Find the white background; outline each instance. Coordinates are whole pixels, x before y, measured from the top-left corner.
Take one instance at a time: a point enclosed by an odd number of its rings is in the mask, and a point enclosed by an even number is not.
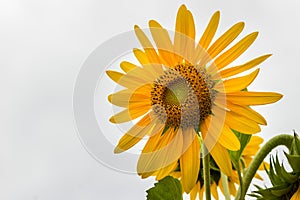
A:
[[[284,98],[278,103],[257,109],[267,118],[268,126],[263,128],[260,134],[265,140],[279,133],[291,133],[293,128],[300,131],[298,100],[300,100],[298,82],[300,75],[299,55],[300,49],[300,2],[296,0],[283,1],[265,0],[249,0],[245,1],[235,0],[209,1],[199,0],[181,2],[156,0],[148,1],[109,1],[83,0],[64,1],[2,0],[0,4],[0,88],[1,94],[0,103],[0,199],[9,200],[80,200],[123,199],[136,200],[145,199],[145,190],[152,186],[153,179],[142,180],[136,175],[123,174],[104,167],[91,157],[82,146],[76,132],[72,110],[72,96],[74,84],[82,63],[97,46],[114,35],[131,30],[134,24],[139,24],[143,29],[147,27],[148,20],[155,19],[169,29],[173,29],[177,10],[181,4],[185,3],[195,17],[198,39],[213,12],[221,10],[221,23],[217,34],[219,35],[239,20],[246,21],[244,34],[258,30],[260,34],[254,45],[239,59],[240,63],[265,53],[273,53],[272,57],[265,62],[257,79],[250,88],[262,91],[276,91],[284,94]]]

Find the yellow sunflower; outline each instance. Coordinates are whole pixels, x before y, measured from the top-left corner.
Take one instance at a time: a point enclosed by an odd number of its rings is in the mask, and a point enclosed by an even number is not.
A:
[[[142,30],[136,25],[134,29],[143,49],[134,49],[133,52],[140,64],[136,65],[125,60],[119,65],[124,72],[107,71],[108,77],[125,88],[124,89],[107,97],[111,103],[125,109],[110,118],[111,123],[122,123],[137,119],[138,121],[120,140],[115,150],[115,154],[126,151],[145,137],[149,138],[142,151],[137,166],[137,172],[144,178],[154,175],[159,179],[163,178],[180,165],[181,171],[181,179],[184,191],[189,193],[196,183],[200,166],[200,144],[198,137],[202,138],[204,143],[218,166],[225,174],[230,175],[232,170],[230,159],[227,149],[234,151],[240,149],[240,144],[232,129],[247,134],[253,134],[260,131],[260,125],[266,125],[264,118],[249,106],[268,104],[278,101],[283,95],[271,92],[253,92],[244,90],[257,76],[259,69],[255,70],[247,75],[235,77],[239,74],[255,67],[271,55],[264,55],[238,66],[228,66],[235,60],[253,43],[259,33],[255,32],[249,34],[233,45],[231,44],[244,28],[244,23],[240,22],[234,25],[217,39],[213,39],[219,23],[220,13],[216,12],[212,17],[199,41],[195,42],[196,31],[193,16],[186,6],[182,5],[177,14],[174,40],[171,40],[169,32],[153,19],[149,21],[150,32],[156,48]]]
[[[245,170],[246,170],[253,158],[260,148],[260,146],[263,142],[262,138],[258,136],[252,136],[250,140],[244,150],[242,154],[242,158],[245,164]],[[216,200],[218,200],[219,196],[217,188],[219,187],[222,193],[224,194],[224,192],[222,182],[222,177],[219,170],[212,169],[210,170],[211,178],[211,193]],[[203,198],[204,190],[204,182],[203,177],[199,176],[197,182],[194,186],[190,193],[190,199],[193,200],[197,199],[197,195],[200,200],[204,199]],[[236,196],[236,192],[237,192],[236,186],[239,185],[239,181],[238,172],[234,169],[233,169],[231,174],[227,177],[229,191],[232,196]],[[264,166],[268,168],[269,164],[265,162],[259,167],[258,171],[259,170],[264,170]],[[176,178],[180,178],[180,172],[175,172],[171,174],[171,175]],[[258,179],[262,179],[257,172],[255,176]],[[202,165],[200,170],[201,171],[202,169]]]

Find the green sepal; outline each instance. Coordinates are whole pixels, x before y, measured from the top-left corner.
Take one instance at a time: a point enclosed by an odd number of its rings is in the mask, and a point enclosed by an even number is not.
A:
[[[286,156],[292,168],[294,173],[299,173],[300,171],[300,156],[298,155],[292,155],[285,153]]]
[[[291,149],[291,155],[300,155],[300,138],[296,132],[294,132],[294,138]]]
[[[168,176],[163,179],[159,181],[160,182],[153,184],[156,185],[145,192],[149,193],[147,195],[147,200],[183,200],[182,193],[182,189],[181,184],[179,180],[174,178],[170,176]]]
[[[270,192],[274,195],[278,197],[284,196],[287,193],[291,190],[292,186],[291,184],[282,183],[284,184],[277,186],[269,188]]]

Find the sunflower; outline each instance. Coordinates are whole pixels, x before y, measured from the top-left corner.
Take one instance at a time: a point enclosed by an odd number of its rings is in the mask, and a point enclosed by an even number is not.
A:
[[[246,170],[253,158],[260,148],[260,146],[263,142],[262,138],[258,136],[252,136],[250,140],[244,150],[241,157],[245,165],[245,169],[243,170]],[[211,176],[211,193],[215,199],[219,199],[219,196],[217,188],[219,187],[222,193],[224,194],[221,175],[220,170],[216,168],[214,161],[212,160],[210,172]],[[190,199],[193,200],[197,199],[197,195],[200,200],[204,199],[203,198],[204,190],[204,180],[201,174],[202,169],[201,165],[197,183],[194,186],[190,193]],[[229,191],[232,196],[236,196],[236,192],[237,192],[236,186],[239,185],[239,181],[238,172],[233,168],[232,172],[227,178],[228,185]],[[263,162],[259,168],[258,170],[264,170],[266,166],[267,169],[269,165],[269,164],[265,162]],[[172,173],[171,175],[176,178],[180,178],[180,172],[175,172],[177,173]],[[262,180],[262,179],[257,172],[255,176],[258,179]]]
[[[254,92],[245,90],[257,76],[259,68],[246,75],[235,77],[239,74],[255,67],[267,59],[270,55],[260,56],[241,65],[228,67],[235,60],[253,43],[257,36],[257,32],[250,33],[235,44],[231,44],[243,30],[245,24],[241,21],[230,28],[216,40],[212,42],[219,23],[220,12],[216,12],[212,17],[199,41],[195,43],[195,26],[193,16],[186,6],[182,5],[177,12],[174,40],[171,40],[169,32],[156,21],[152,20],[149,21],[150,32],[156,48],[141,28],[136,25],[134,28],[136,35],[142,46],[142,49],[134,49],[133,53],[140,64],[136,65],[127,61],[121,62],[120,67],[125,72],[107,71],[108,76],[125,89],[108,96],[108,100],[113,104],[124,108],[124,110],[112,116],[109,121],[116,124],[136,120],[138,121],[119,141],[114,153],[120,153],[129,149],[145,137],[149,138],[141,153],[137,166],[137,172],[143,178],[154,176],[158,179],[163,178],[179,166],[181,170],[181,179],[184,191],[189,193],[196,183],[200,166],[200,149],[202,144],[199,138],[203,141],[219,168],[227,175],[232,174],[231,161],[227,150],[234,151],[240,149],[240,144],[232,129],[247,134],[253,134],[260,131],[260,125],[266,125],[266,120],[249,106],[268,104],[278,101],[283,95],[271,92]]]

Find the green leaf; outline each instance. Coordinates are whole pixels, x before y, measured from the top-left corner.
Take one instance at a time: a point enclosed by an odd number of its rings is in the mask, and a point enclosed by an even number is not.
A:
[[[251,135],[247,134],[244,134],[234,130],[232,130],[235,134],[239,140],[240,142],[241,147],[240,150],[236,151],[229,151],[231,159],[233,163],[236,168],[239,166],[239,163],[242,153],[247,145],[251,138]]]
[[[180,181],[170,176],[168,176],[158,182],[154,184],[156,185],[148,190],[147,191],[147,200],[183,200],[182,194],[182,190]]]

